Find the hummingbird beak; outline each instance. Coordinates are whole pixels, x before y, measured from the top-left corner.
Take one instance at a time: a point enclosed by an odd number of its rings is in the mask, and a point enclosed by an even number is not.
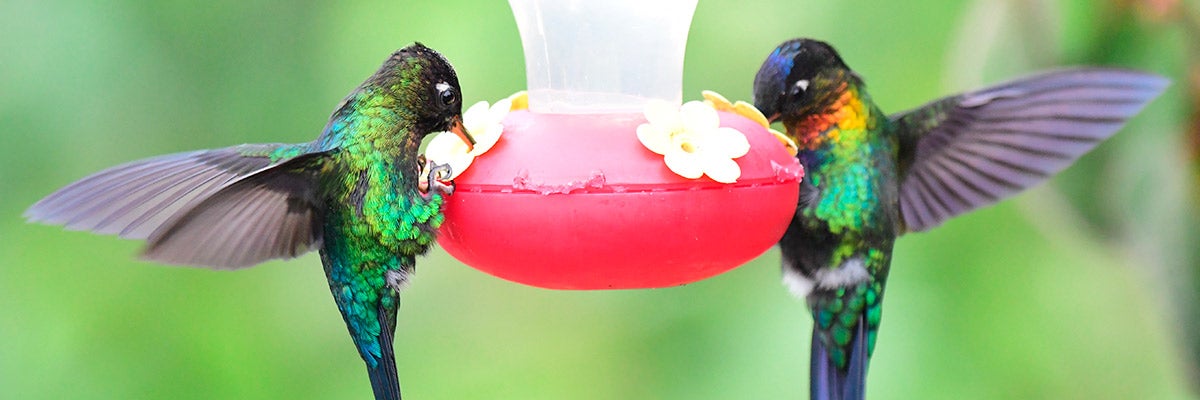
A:
[[[781,113],[776,113],[772,115],[767,117],[768,124],[774,123],[775,122],[781,117]]]
[[[450,132],[455,134],[466,143],[469,151],[473,150],[475,143],[476,143],[464,126],[461,115],[452,117]]]

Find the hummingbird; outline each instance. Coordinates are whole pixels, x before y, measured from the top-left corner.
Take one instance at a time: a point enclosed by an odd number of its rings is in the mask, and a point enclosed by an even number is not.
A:
[[[397,400],[402,398],[392,349],[400,292],[415,269],[415,258],[428,250],[443,219],[441,209],[447,195],[453,194],[453,183],[440,180],[450,175],[449,167],[424,160],[418,153],[423,137],[436,131],[453,131],[470,147],[475,143],[462,124],[462,98],[457,75],[449,62],[439,53],[417,42],[392,53],[377,71],[339,103],[317,140],[299,144],[252,144],[159,156],[112,167],[72,183],[37,202],[25,212],[27,220],[146,241],[143,258],[157,262],[225,269],[248,267],[270,259],[289,259],[318,248],[332,295],[360,355],[365,362],[376,400]],[[420,183],[424,171],[428,183]]]
[[[938,99],[910,111],[887,115],[872,101],[861,76],[851,70],[833,47],[821,41],[801,38],[784,41],[769,54],[752,82],[754,103],[771,122],[779,121],[799,148],[797,157],[805,169],[796,212],[779,244],[784,282],[794,295],[805,298],[813,319],[810,366],[810,397],[815,400],[863,399],[869,359],[875,347],[894,242],[902,234],[929,230],[957,215],[994,203],[1043,181],[1063,169],[1115,132],[1169,85],[1165,78],[1136,71],[1106,68],[1076,68],[1041,73],[983,89]]]

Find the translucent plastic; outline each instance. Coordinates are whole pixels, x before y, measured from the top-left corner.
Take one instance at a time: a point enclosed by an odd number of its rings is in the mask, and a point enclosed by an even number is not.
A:
[[[697,0],[509,0],[522,38],[531,111],[539,113],[575,114],[640,112],[648,99],[659,99],[677,103],[681,101],[683,60],[687,36]]]

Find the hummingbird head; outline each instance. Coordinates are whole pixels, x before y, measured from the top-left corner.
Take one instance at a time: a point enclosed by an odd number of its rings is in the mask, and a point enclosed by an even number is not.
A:
[[[420,43],[415,43],[393,53],[366,84],[380,88],[398,102],[397,106],[411,113],[416,117],[415,134],[418,141],[430,133],[448,131],[455,133],[471,148],[475,142],[463,126],[462,117],[462,97],[456,72],[450,64],[442,55]]]
[[[820,41],[800,38],[786,41],[773,50],[761,66],[754,80],[754,104],[772,122],[779,120],[794,121],[814,113],[820,113],[836,101],[848,82],[862,83],[859,77],[850,70],[832,46]]]

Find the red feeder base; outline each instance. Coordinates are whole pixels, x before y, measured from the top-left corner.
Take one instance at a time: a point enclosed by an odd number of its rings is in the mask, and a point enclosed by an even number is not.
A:
[[[599,115],[556,115],[514,111],[504,120],[505,132],[497,144],[456,179],[457,191],[448,201],[438,243],[452,256],[472,267],[504,279],[533,286],[554,289],[622,289],[667,287],[689,283],[728,271],[763,253],[782,236],[795,211],[802,169],[770,133],[756,123],[735,114],[720,113],[722,125],[744,131],[751,145],[750,153],[736,160],[743,172],[736,184],[720,184],[706,177],[692,181],[671,173],[660,156],[643,147],[634,133],[638,125],[647,121],[639,114]]]

